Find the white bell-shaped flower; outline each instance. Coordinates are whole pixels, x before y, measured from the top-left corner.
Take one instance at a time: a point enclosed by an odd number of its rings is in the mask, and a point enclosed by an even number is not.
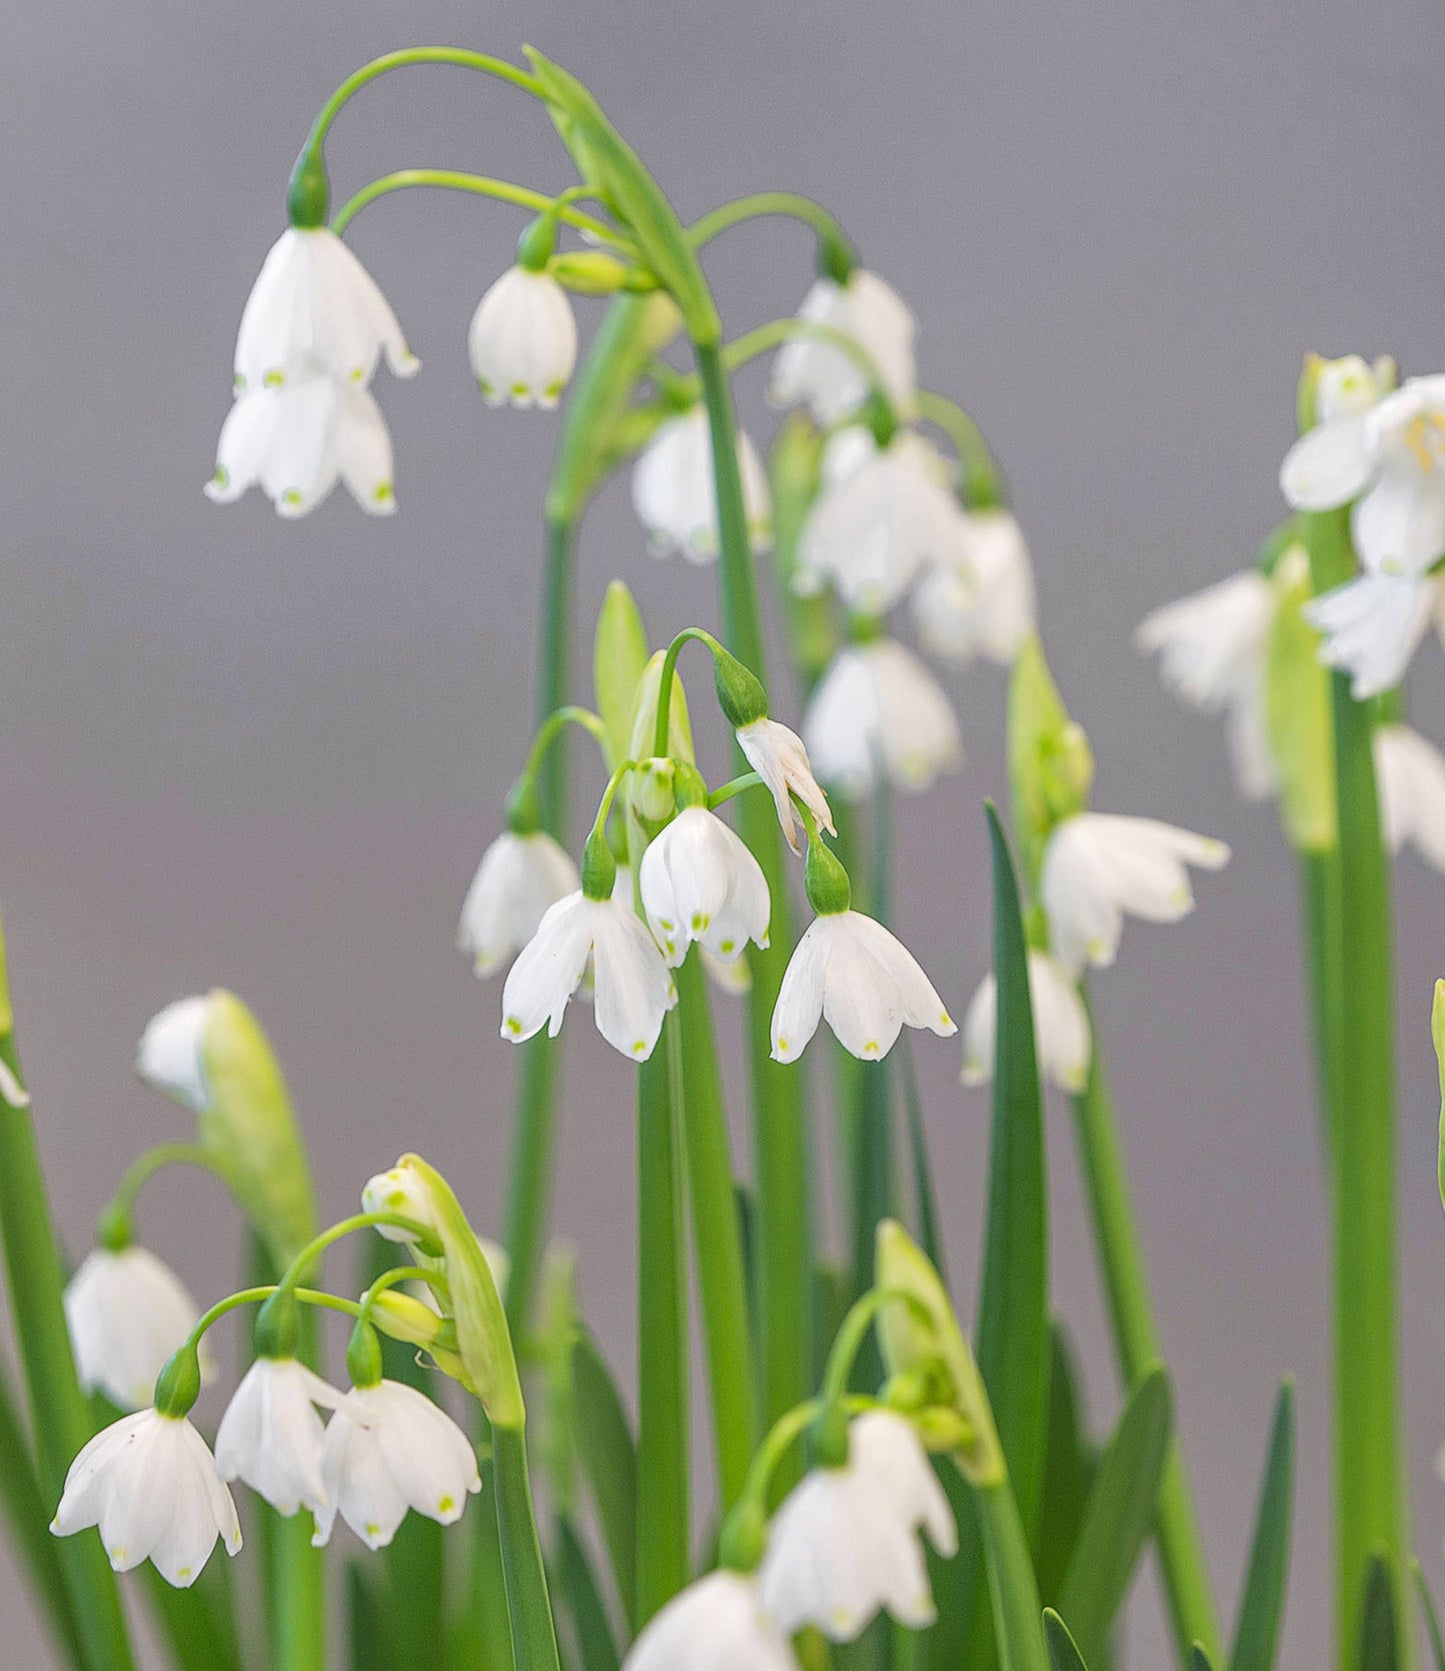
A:
[[[209,996],[197,995],[176,1001],[162,1009],[148,1023],[139,1042],[135,1070],[142,1079],[190,1109],[200,1112],[211,1099],[203,1068],[202,1043],[210,1012]]]
[[[799,940],[784,974],[771,1023],[771,1057],[780,1062],[796,1060],[824,1018],[845,1048],[862,1060],[878,1060],[887,1055],[905,1024],[946,1037],[958,1031],[940,997],[914,958],[886,927],[866,915],[848,910],[818,915]]]
[[[204,489],[215,503],[234,503],[253,485],[260,485],[281,516],[294,519],[307,513],[326,498],[339,480],[343,480],[358,505],[369,514],[386,515],[395,511],[392,444],[381,411],[367,388],[316,375],[289,380],[283,387],[256,389],[237,398],[221,430],[215,473]]]
[[[669,1601],[647,1624],[623,1661],[623,1671],[801,1671],[787,1636],[763,1614],[754,1577],[719,1569],[692,1583]]]
[[[325,1500],[317,1510],[314,1543],[323,1547],[329,1540],[337,1513],[371,1550],[389,1545],[409,1508],[447,1526],[461,1517],[468,1496],[482,1489],[475,1452],[466,1434],[436,1403],[414,1388],[386,1379],[372,1385],[353,1389],[341,1398],[325,1431],[321,1465]]]
[[[409,1219],[430,1229],[436,1229],[436,1208],[429,1185],[417,1169],[403,1160],[394,1167],[369,1179],[362,1191],[362,1211],[369,1213],[390,1212]],[[402,1227],[378,1224],[375,1229],[386,1239],[409,1244],[413,1238]]]
[[[87,1255],[70,1280],[64,1295],[65,1315],[80,1381],[86,1391],[99,1391],[124,1410],[150,1405],[156,1380],[170,1355],[186,1340],[199,1317],[199,1309],[178,1276],[165,1262],[146,1249],[132,1244],[118,1251],[97,1247]],[[200,1356],[203,1372],[212,1373],[215,1367],[203,1342]]]
[[[873,273],[855,268],[844,285],[824,276],[812,284],[799,309],[800,320],[837,331],[859,345],[895,406],[907,415],[916,401],[916,376],[914,353],[915,322],[909,309],[893,288]],[[776,405],[809,404],[822,425],[833,425],[859,408],[869,394],[870,380],[864,367],[839,344],[801,335],[785,344],[775,360],[769,394]]]
[[[809,1473],[782,1504],[773,1521],[758,1581],[764,1613],[787,1635],[811,1624],[836,1641],[852,1641],[882,1608],[907,1628],[922,1629],[933,1623],[935,1614],[919,1530],[924,1529],[937,1552],[949,1558],[957,1551],[957,1532],[951,1508],[912,1425],[900,1415],[881,1409],[861,1414],[849,1427],[849,1457],[842,1468],[818,1468]]]
[[[562,285],[544,270],[534,270],[519,264],[510,268],[486,292],[475,311],[469,329],[468,344],[472,370],[489,405],[554,408],[575,367],[579,337],[570,301]]]
[[[1160,924],[1180,920],[1193,909],[1194,901],[1186,865],[1218,870],[1229,860],[1229,848],[1223,843],[1155,820],[1085,812],[1062,821],[1049,837],[1042,864],[1040,895],[1048,920],[1054,953],[1064,970],[1079,972],[1088,964],[1103,968],[1114,962],[1126,913]]]
[[[468,890],[462,909],[457,936],[458,951],[472,959],[477,976],[489,976],[531,939],[548,907],[580,886],[577,868],[568,854],[549,834],[539,831],[524,835],[505,830],[488,848]]]
[[[1407,844],[1413,845],[1423,858],[1436,869],[1445,871],[1445,755],[1413,729],[1400,723],[1377,727],[1373,742],[1383,834],[1390,852],[1397,856]]]
[[[851,800],[871,793],[881,772],[898,789],[917,792],[930,788],[940,775],[963,764],[962,742],[952,707],[937,680],[915,656],[893,640],[881,638],[841,649],[819,683],[805,713],[803,733],[816,776]]]
[[[1037,1059],[1042,1076],[1071,1095],[1081,1093],[1086,1085],[1091,1057],[1091,1034],[1087,1012],[1074,980],[1056,960],[1044,952],[1030,950],[1027,961]],[[981,983],[969,1005],[963,1027],[964,1049],[963,1084],[973,1086],[990,1082],[994,1075],[997,1004],[996,978],[991,972]]]
[[[718,555],[719,537],[711,439],[706,412],[700,405],[664,422],[646,445],[633,470],[631,488],[634,510],[647,532],[653,553],[662,558],[676,551],[694,563],[711,563]],[[771,536],[771,504],[766,472],[750,439],[738,432],[738,458],[749,539],[754,552],[766,550]]]
[[[1231,748],[1239,790],[1247,799],[1264,799],[1276,785],[1276,770],[1269,746],[1264,687],[1267,645],[1277,606],[1277,594],[1267,577],[1250,569],[1153,612],[1139,625],[1134,639],[1142,651],[1159,654],[1162,679],[1185,703],[1206,712],[1225,712],[1229,716]]]
[[[282,234],[267,256],[243,312],[236,345],[235,383],[238,393],[280,388],[318,372],[343,384],[367,385],[383,352],[394,375],[409,378],[419,367],[383,294],[357,257],[337,235],[325,228],[290,228]]]
[[[523,948],[508,974],[503,994],[501,1036],[520,1043],[547,1025],[550,1037],[558,1036],[567,1004],[590,969],[594,976],[596,1025],[612,1046],[635,1061],[649,1058],[659,1036],[665,1014],[676,1003],[676,991],[669,968],[642,919],[623,902],[592,899],[579,890],[564,897],[546,911],[532,940]]]
[[[231,1494],[218,1475],[211,1453],[189,1420],[145,1409],[121,1418],[93,1438],[72,1462],[50,1531],[63,1537],[96,1525],[111,1565],[117,1571],[128,1571],[150,1558],[168,1584],[189,1588],[204,1568],[218,1535],[229,1555],[237,1554],[243,1541]]]
[[[950,487],[939,480],[917,438],[900,430],[885,447],[878,448],[855,468],[836,475],[825,466],[825,478],[831,477],[810,511],[801,533],[792,585],[805,596],[831,584],[848,607],[858,613],[881,614],[891,607],[927,566],[963,561],[965,537],[962,509]]]
[[[1445,587],[1439,577],[1420,578],[1367,573],[1310,601],[1305,614],[1324,636],[1319,655],[1326,665],[1350,673],[1353,697],[1361,701],[1394,688],[1402,681],[1412,657],[1433,621],[1438,634],[1445,639]]]
[[[1035,595],[1031,561],[1023,533],[1013,515],[1005,510],[994,509],[961,513],[962,536],[956,561],[926,567],[912,593],[912,607],[920,642],[927,652],[943,660],[966,662],[980,655],[1002,665],[1011,665],[1023,642],[1035,631]]]
[[[795,794],[820,826],[831,834],[836,832],[825,794],[813,775],[804,742],[790,729],[766,716],[736,729],[736,739],[745,757],[774,797],[780,825],[794,854],[801,852],[797,832],[797,815],[790,797]]]
[[[223,1482],[241,1479],[283,1515],[290,1516],[303,1507],[316,1514],[327,1500],[322,1477],[323,1424],[315,1406],[335,1410],[344,1396],[295,1358],[260,1357],[248,1368],[222,1418],[215,1442],[215,1466]]]
[[[724,963],[736,961],[749,940],[766,948],[771,905],[767,884],[757,860],[739,836],[714,813],[701,805],[685,808],[646,846],[639,872],[639,886],[648,924],[670,967],[680,966],[691,943],[698,942]]]
[[[1353,539],[1363,568],[1375,574],[1421,576],[1445,554],[1445,374],[1412,379],[1364,411],[1351,411],[1320,424],[1297,440],[1283,463],[1280,481],[1285,497],[1295,508],[1317,511],[1356,501],[1351,516]]]

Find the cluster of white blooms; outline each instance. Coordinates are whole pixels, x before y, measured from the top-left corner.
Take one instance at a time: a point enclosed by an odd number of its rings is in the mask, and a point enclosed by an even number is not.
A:
[[[641,1634],[624,1662],[625,1671],[714,1671],[745,1666],[763,1671],[795,1671],[799,1663],[790,1644],[794,1633],[811,1626],[838,1643],[852,1641],[881,1610],[909,1629],[927,1628],[935,1616],[920,1530],[946,1558],[957,1551],[957,1531],[952,1512],[911,1422],[881,1407],[857,1417],[849,1427],[847,1460],[839,1467],[817,1467],[787,1496],[770,1525],[762,1561],[756,1572],[716,1571],[693,1583],[662,1609]]]
[[[162,1390],[196,1323],[194,1308],[172,1274],[136,1249],[92,1256],[72,1282],[66,1310],[86,1381],[125,1403],[147,1404],[154,1385],[157,1402],[122,1417],[91,1440],[73,1461],[51,1529],[62,1536],[98,1525],[109,1561],[120,1572],[151,1559],[169,1584],[186,1588],[200,1575],[219,1536],[230,1555],[241,1548],[241,1535],[229,1484],[240,1479],[286,1517],[305,1509],[314,1516],[316,1545],[328,1542],[338,1513],[370,1549],[389,1544],[409,1508],[445,1525],[455,1522],[481,1483],[473,1443],[437,1403],[410,1386],[369,1374],[344,1393],[290,1355],[260,1354],[244,1374],[219,1424],[213,1453],[187,1414],[200,1382],[178,1403]],[[370,1181],[363,1198],[371,1211],[383,1197],[392,1213],[406,1173],[393,1171]],[[413,1192],[402,1196],[401,1207],[429,1222],[429,1208]],[[112,1261],[98,1277],[95,1259]]]
[[[1319,422],[1294,444],[1282,465],[1280,481],[1285,497],[1295,509],[1316,512],[1351,505],[1350,525],[1362,575],[1315,600],[1311,616],[1325,636],[1322,654],[1328,664],[1351,673],[1355,697],[1363,699],[1395,687],[1431,623],[1445,630],[1445,595],[1438,567],[1445,554],[1445,374],[1414,378],[1392,389],[1392,368],[1372,368],[1356,356],[1323,366],[1315,399]]]

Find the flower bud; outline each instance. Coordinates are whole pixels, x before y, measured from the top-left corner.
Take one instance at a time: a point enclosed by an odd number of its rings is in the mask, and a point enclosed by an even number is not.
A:
[[[639,817],[648,823],[659,824],[668,819],[674,810],[675,792],[675,774],[673,761],[665,756],[643,760],[631,778],[631,803]]]
[[[395,1167],[370,1179],[362,1190],[362,1210],[367,1213],[393,1213],[413,1220],[429,1229],[435,1230],[435,1213],[426,1183],[414,1169],[400,1162]],[[417,1239],[412,1233],[398,1226],[382,1224],[376,1226],[378,1233],[389,1241],[414,1244]]]
[[[768,705],[766,693],[760,681],[743,663],[719,645],[713,652],[715,689],[720,707],[730,726],[737,731],[768,716]]]
[[[320,147],[312,147],[309,143],[299,154],[288,183],[287,200],[288,217],[292,227],[303,230],[313,230],[324,226],[328,218],[330,194],[329,182]]]
[[[346,1352],[346,1367],[353,1386],[360,1389],[375,1386],[383,1379],[383,1362],[380,1340],[375,1328],[364,1317],[358,1319],[353,1329]]]
[[[616,258],[601,251],[565,251],[552,257],[546,270],[568,290],[587,295],[609,295],[629,285],[632,270]]]
[[[188,1341],[172,1354],[161,1371],[155,1386],[154,1407],[159,1415],[174,1418],[184,1417],[195,1404],[202,1386],[202,1375],[196,1346]]]
[[[851,886],[848,874],[840,860],[826,845],[818,832],[810,830],[805,863],[805,889],[809,903],[819,916],[835,915],[849,911],[851,904]]]

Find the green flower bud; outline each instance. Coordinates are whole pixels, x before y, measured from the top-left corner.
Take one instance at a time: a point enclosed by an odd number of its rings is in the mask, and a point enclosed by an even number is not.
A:
[[[556,246],[558,227],[555,215],[545,212],[534,219],[522,233],[517,245],[517,264],[526,271],[539,272],[546,270]]]
[[[847,285],[856,266],[856,253],[847,239],[840,230],[831,230],[820,237],[818,251],[818,272],[841,287]]]
[[[722,1569],[744,1573],[752,1572],[760,1565],[765,1550],[767,1537],[767,1520],[763,1505],[744,1495],[739,1501],[723,1523],[718,1542],[718,1564]]]
[[[112,1202],[101,1213],[97,1222],[95,1236],[96,1245],[109,1252],[116,1253],[124,1251],[133,1241],[133,1229],[129,1212],[119,1204]]]
[[[957,1417],[960,1425],[955,1453],[960,1468],[974,1486],[990,1486],[1004,1480],[1007,1470],[984,1384],[945,1289],[931,1262],[896,1221],[886,1219],[878,1227],[875,1246],[875,1280],[879,1288],[901,1296],[881,1308],[876,1327],[884,1361],[891,1376],[919,1373],[932,1378],[946,1394],[937,1405]],[[930,1411],[927,1430],[941,1436],[947,1423],[936,1411]]]
[[[358,1318],[352,1332],[346,1351],[346,1367],[353,1387],[365,1388],[377,1385],[383,1379],[383,1361],[381,1343],[376,1329],[364,1318]]]
[[[609,295],[629,285],[633,270],[609,253],[590,251],[565,251],[553,256],[548,264],[548,272],[568,290],[585,295]]]
[[[696,767],[685,761],[674,763],[675,804],[678,811],[700,806],[705,807],[708,799],[708,788],[706,782]]]
[[[851,904],[851,886],[848,874],[842,863],[824,842],[820,833],[810,830],[805,861],[805,891],[810,904],[817,915],[831,915],[849,911]]]
[[[517,780],[507,798],[505,812],[507,827],[511,833],[521,836],[535,834],[541,828],[541,814],[536,782],[531,776],[525,775]]]
[[[278,1289],[262,1306],[257,1315],[253,1332],[253,1344],[257,1357],[288,1360],[296,1355],[299,1335],[299,1306],[292,1290]]]
[[[597,901],[610,900],[616,883],[617,866],[604,832],[594,830],[588,837],[585,845],[581,873],[582,892],[586,898]]]
[[[808,1429],[807,1436],[808,1453],[813,1466],[830,1469],[842,1468],[847,1464],[849,1453],[849,1417],[841,1403],[829,1403]]]
[[[173,1353],[161,1370],[156,1383],[154,1399],[156,1413],[171,1418],[185,1417],[195,1404],[201,1390],[202,1378],[197,1347],[188,1341]]]
[[[743,663],[719,645],[713,652],[715,688],[719,704],[725,717],[735,731],[768,717],[768,705],[766,693],[760,681]]]
[[[288,215],[291,226],[299,230],[314,230],[325,226],[329,215],[330,189],[324,161],[319,147],[314,148],[307,144],[298,156],[288,183],[287,202]]]
[[[675,802],[675,770],[673,761],[666,757],[656,757],[640,762],[638,770],[632,774],[629,783],[632,808],[645,823],[662,824],[673,814]]]

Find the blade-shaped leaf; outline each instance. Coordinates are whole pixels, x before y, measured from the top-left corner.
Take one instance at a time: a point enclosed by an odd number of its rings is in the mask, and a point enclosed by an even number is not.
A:
[[[1361,1636],[1358,1662],[1359,1671],[1396,1671],[1398,1659],[1392,1579],[1388,1561],[1382,1555],[1370,1559],[1367,1573],[1365,1598],[1361,1621]]]
[[[556,1534],[556,1550],[552,1574],[559,1598],[571,1614],[581,1671],[617,1671],[620,1659],[602,1595],[587,1550],[568,1519],[558,1519]]]
[[[1098,1465],[1078,1538],[1060,1596],[1059,1610],[1067,1619],[1086,1661],[1101,1657],[1155,1518],[1160,1484],[1169,1447],[1173,1404],[1166,1370],[1157,1366],[1140,1381]]]
[[[587,1330],[580,1328],[574,1349],[574,1373],[576,1392],[576,1424],[580,1451],[596,1503],[605,1545],[626,1618],[633,1619],[636,1593],[636,1450],[631,1430],[611,1373]]]
[[[1058,1613],[1046,1606],[1043,1613],[1045,1636],[1053,1671],[1089,1671],[1071,1634]]]
[[[911,1049],[906,1039],[901,1039],[899,1058],[913,1178],[915,1228],[919,1242],[942,1278],[947,1279],[933,1185],[933,1176],[928,1154],[922,1104]]]
[[[1412,1561],[1412,1572],[1417,1593],[1430,1640],[1435,1671],[1445,1671],[1445,1640],[1442,1636],[1439,1616],[1421,1565],[1417,1559]]]
[[[1056,1318],[1051,1328],[1051,1370],[1042,1504],[1035,1546],[1035,1561],[1041,1598],[1051,1604],[1058,1599],[1083,1519],[1093,1465],[1091,1449],[1084,1430],[1076,1366],[1062,1322]]]
[[[1196,1643],[1192,1649],[1190,1659],[1190,1671],[1214,1671],[1212,1663],[1206,1651],[1200,1644]]]
[[[1294,1449],[1294,1391],[1291,1381],[1284,1382],[1278,1395],[1268,1456],[1255,1523],[1255,1532],[1231,1660],[1231,1671],[1270,1671],[1274,1664],[1283,1613],[1291,1534]]]
[[[47,1615],[57,1640],[75,1666],[84,1666],[83,1647],[69,1611],[56,1541],[47,1529],[50,1517],[36,1472],[36,1466],[8,1379],[0,1372],[0,1511],[8,1524],[9,1545]]]

